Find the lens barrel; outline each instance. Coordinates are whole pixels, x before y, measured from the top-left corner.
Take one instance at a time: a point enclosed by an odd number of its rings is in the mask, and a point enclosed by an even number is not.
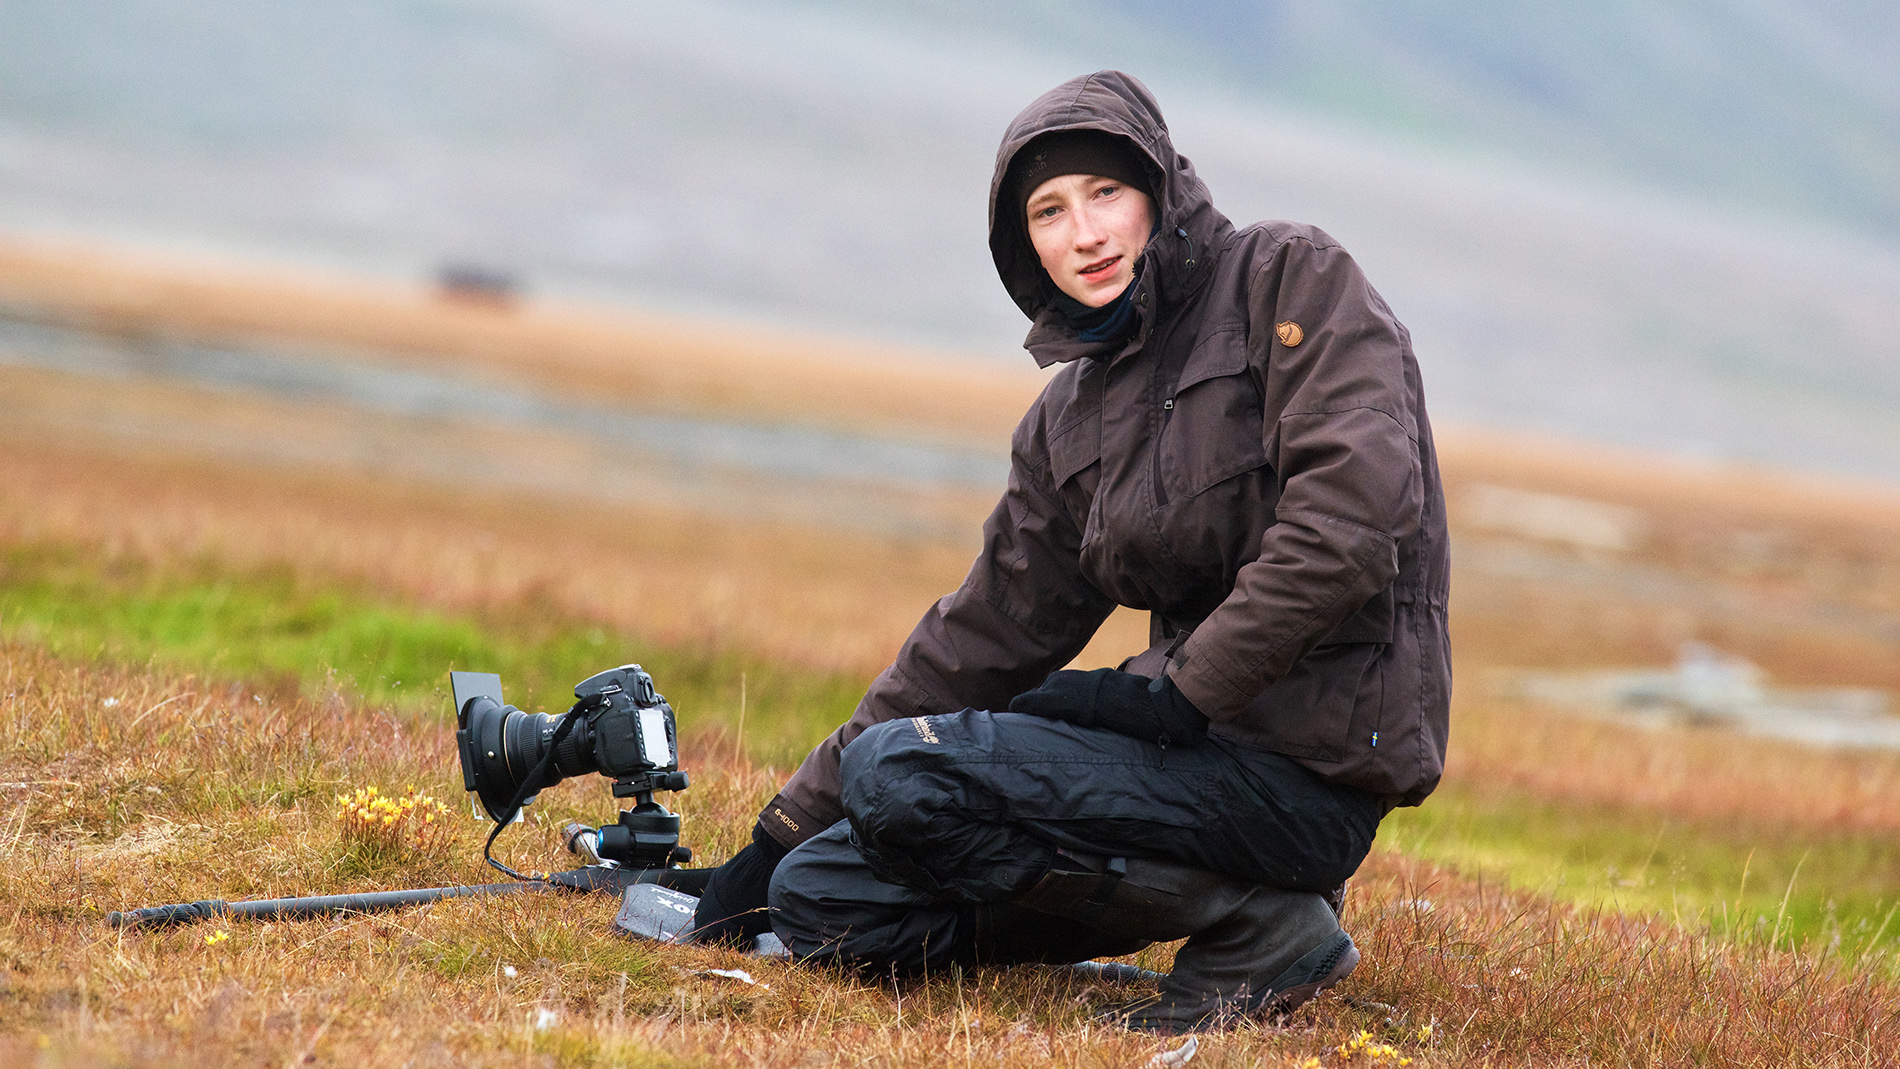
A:
[[[490,818],[499,821],[507,816],[507,806],[551,748],[554,756],[522,804],[534,801],[539,791],[569,777],[601,770],[594,758],[594,733],[587,719],[579,716],[558,744],[553,740],[559,718],[543,713],[527,713],[485,695],[472,698],[458,714],[458,737],[465,789],[476,794]]]

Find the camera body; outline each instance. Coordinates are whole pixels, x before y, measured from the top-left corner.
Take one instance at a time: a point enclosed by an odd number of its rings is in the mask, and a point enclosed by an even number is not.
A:
[[[690,851],[678,845],[680,819],[651,798],[655,790],[686,790],[689,777],[678,768],[676,715],[638,663],[597,673],[575,687],[576,705],[563,717],[524,712],[504,703],[498,674],[451,672],[451,684],[457,711],[457,740],[464,781],[477,817],[502,822],[520,819],[520,809],[536,799],[540,790],[577,774],[596,773],[614,778],[613,795],[636,799],[635,808],[622,812],[617,823],[597,829],[578,829],[568,836],[570,848],[587,854],[599,864],[655,869],[690,859]]]

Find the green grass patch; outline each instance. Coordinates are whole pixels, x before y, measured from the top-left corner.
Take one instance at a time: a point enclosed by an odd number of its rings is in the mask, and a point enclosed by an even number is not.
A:
[[[743,692],[746,752],[755,760],[782,765],[797,760],[851,712],[869,680],[761,660],[736,650],[678,648],[559,615],[541,604],[499,605],[478,616],[457,616],[393,600],[360,584],[315,581],[284,566],[234,571],[211,559],[160,564],[67,545],[28,544],[0,550],[0,635],[44,646],[57,654],[124,663],[147,662],[247,683],[265,694],[321,694],[332,688],[370,704],[414,715],[451,715],[446,676],[451,669],[500,672],[510,702],[525,709],[558,711],[570,704],[572,685],[607,667],[640,662],[678,712],[683,731],[739,727]]]
[[[1657,914],[1740,941],[1833,947],[1852,956],[1877,946],[1895,947],[1900,928],[1900,843],[1876,835],[1736,823],[1686,822],[1649,809],[1544,800],[1504,791],[1481,791],[1447,783],[1421,808],[1396,810],[1380,828],[1381,847],[1496,878],[1512,887],[1621,911]]]

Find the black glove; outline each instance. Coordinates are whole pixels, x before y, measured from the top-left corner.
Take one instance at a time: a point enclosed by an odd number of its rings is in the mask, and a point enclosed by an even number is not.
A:
[[[1105,668],[1087,672],[1068,670],[1053,672],[1039,689],[1019,695],[1010,702],[1009,711],[1067,721],[1085,728],[1097,728],[1165,746],[1193,747],[1206,737],[1209,721],[1178,689],[1167,675],[1154,679]]]
[[[789,851],[761,827],[755,824],[751,843],[714,871],[695,911],[692,941],[747,946],[757,937],[771,930],[767,906],[767,893],[773,872]]]

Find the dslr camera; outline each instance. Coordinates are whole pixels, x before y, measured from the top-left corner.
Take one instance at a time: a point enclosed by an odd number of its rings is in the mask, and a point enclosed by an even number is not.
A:
[[[687,789],[688,775],[679,769],[675,715],[640,664],[629,664],[596,674],[574,687],[576,702],[566,714],[527,713],[504,703],[499,674],[452,671],[451,684],[457,712],[457,740],[463,778],[476,817],[503,825],[520,819],[522,808],[536,800],[539,791],[570,777],[594,772],[612,778],[614,797],[634,799],[634,808],[620,812],[618,822],[593,829],[573,823],[564,830],[569,850],[607,868],[657,869],[689,862],[692,852],[679,844],[680,818],[652,799],[655,792]]]

